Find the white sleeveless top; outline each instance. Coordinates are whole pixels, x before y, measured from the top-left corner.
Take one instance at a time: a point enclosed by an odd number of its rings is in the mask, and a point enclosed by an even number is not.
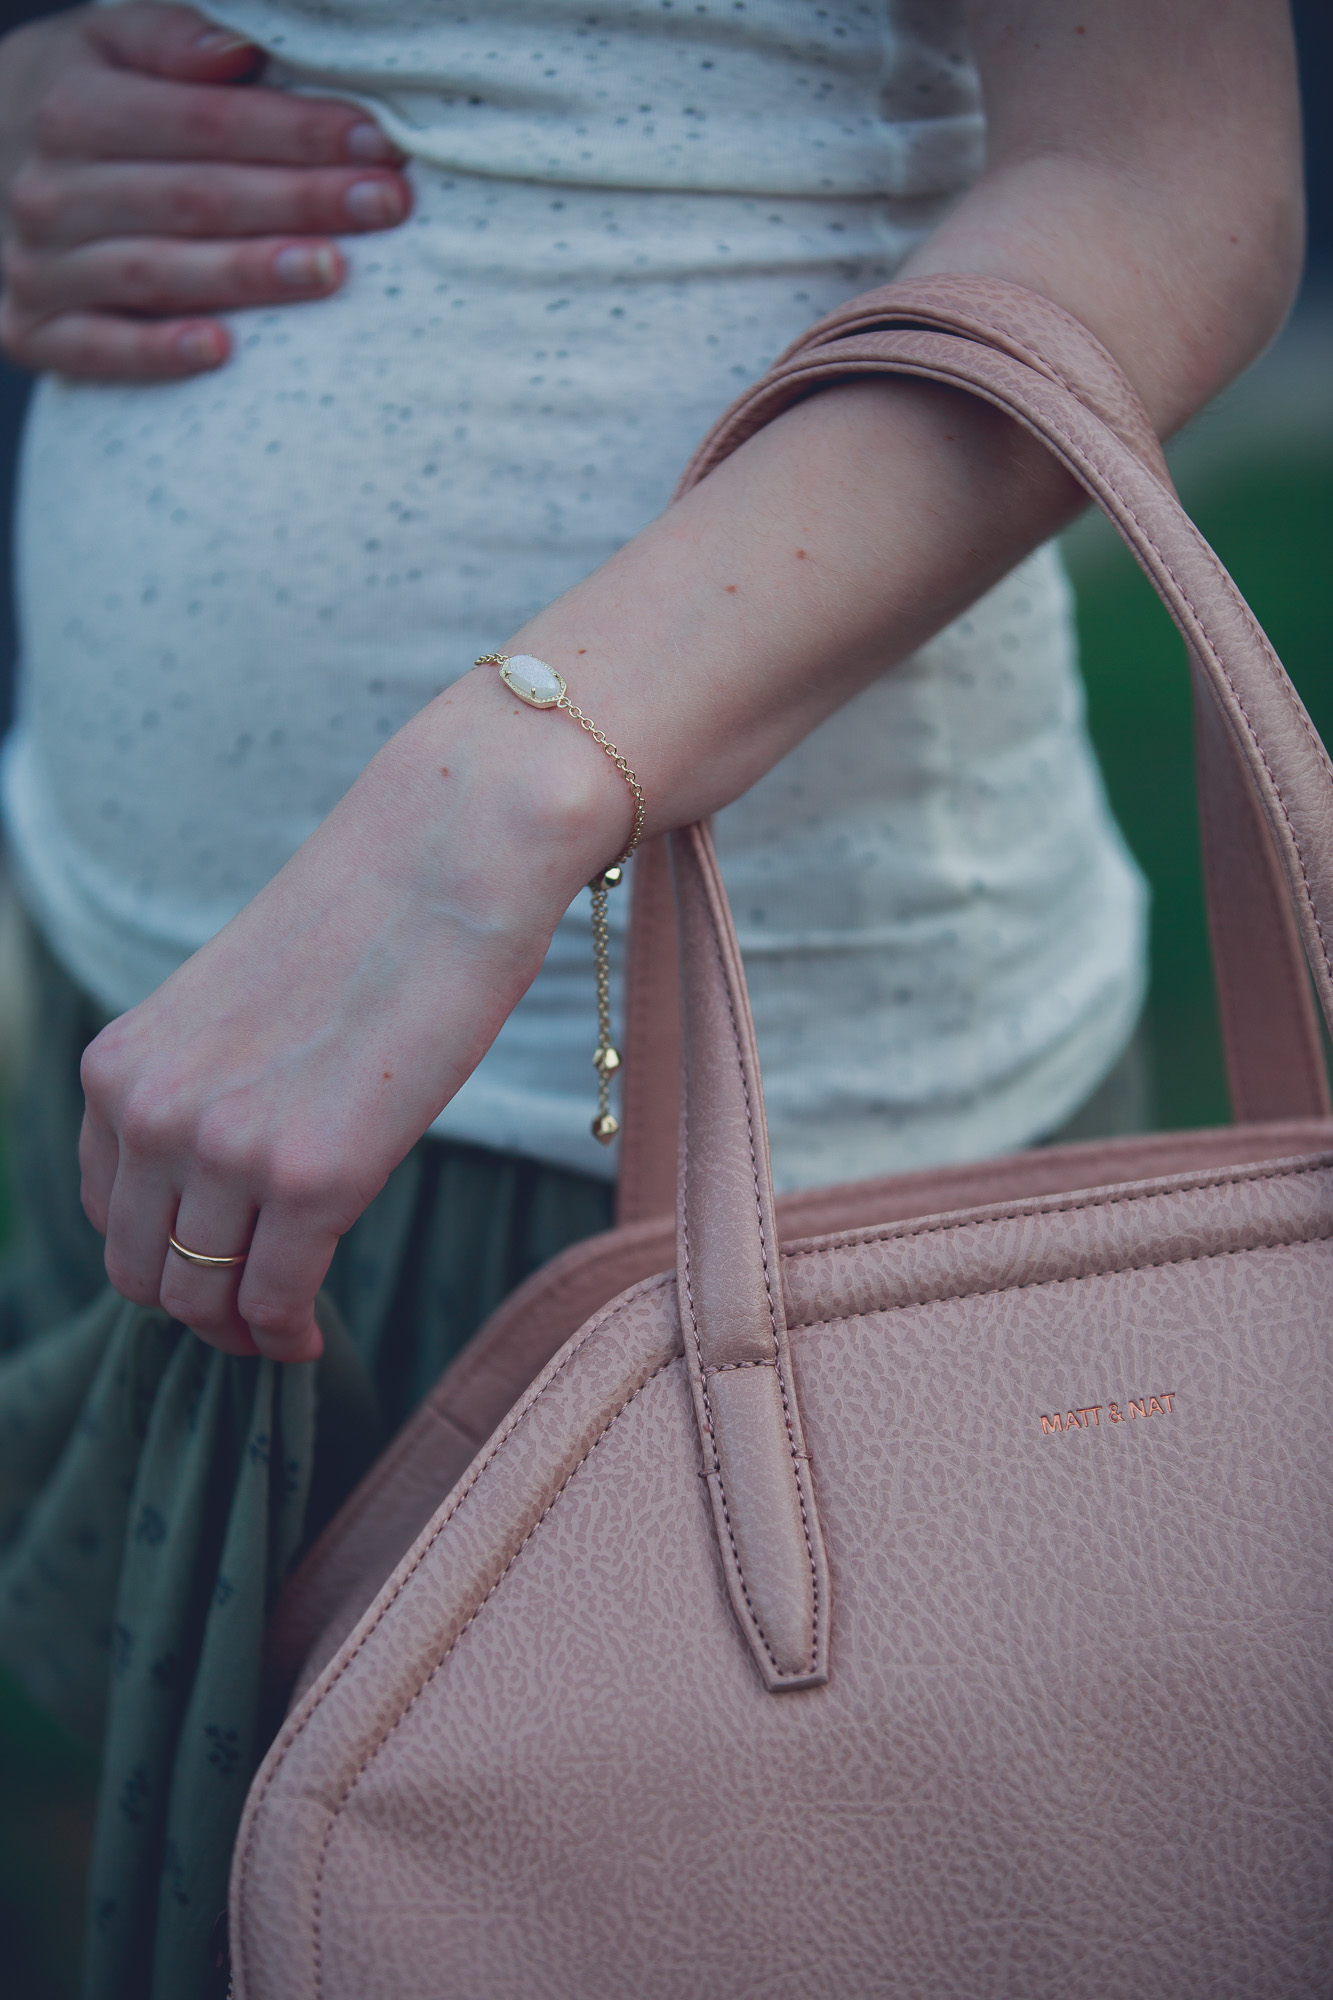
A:
[[[811,319],[885,279],[982,164],[979,94],[953,0],[466,0],[222,0],[210,10],[272,51],[282,81],[361,99],[412,158],[417,210],[400,230],[346,242],[351,280],[328,302],[235,315],[236,358],[215,376],[140,389],[41,384],[27,435],[20,499],[22,706],[3,764],[4,810],[25,896],[65,965],[108,1008],[135,1004],[254,895],[333,805],[377,747],[435,693],[664,507],[689,451],[717,414]],[[1066,587],[1055,554],[1041,551],[917,656],[848,703],[717,821],[754,1002],[779,1185],[789,1188],[1015,1147],[1062,1122],[1114,1063],[1130,1035],[1142,997],[1144,891],[1107,811],[1084,731]],[[615,1163],[590,1137],[594,982],[583,898],[560,926],[542,973],[435,1130],[600,1173]]]

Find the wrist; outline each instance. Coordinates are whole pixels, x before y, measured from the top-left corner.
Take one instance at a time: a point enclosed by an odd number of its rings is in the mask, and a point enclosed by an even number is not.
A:
[[[488,910],[491,918],[552,929],[580,888],[624,851],[634,822],[634,803],[624,780],[605,753],[565,711],[530,709],[506,688],[496,668],[478,666],[430,703],[380,752],[365,775],[374,778],[398,827],[407,815],[425,829],[425,865],[451,883],[453,894]]]

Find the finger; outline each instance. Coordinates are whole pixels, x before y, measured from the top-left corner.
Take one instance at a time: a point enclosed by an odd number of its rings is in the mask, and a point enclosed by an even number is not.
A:
[[[106,1234],[109,1203],[117,1172],[119,1150],[114,1131],[91,1106],[86,1105],[78,1145],[78,1154],[81,1177],[81,1202],[90,1222],[102,1236]]]
[[[251,1359],[261,1352],[235,1309],[236,1274],[223,1271],[212,1275],[197,1287],[197,1295],[187,1302],[178,1299],[175,1290],[175,1271],[180,1260],[169,1248],[161,1276],[161,1294],[156,1303],[207,1343],[222,1352]],[[209,1292],[218,1294],[216,1300],[209,1301]]]
[[[208,160],[312,166],[349,162],[394,162],[403,157],[361,108],[264,88],[238,89],[163,80],[126,71],[110,73],[90,63],[64,72],[42,99],[33,118],[37,151],[51,158]]]
[[[197,1265],[174,1250],[165,1238],[158,1268],[158,1298],[163,1308],[210,1343],[230,1353],[254,1354],[259,1351],[237,1307],[237,1292],[246,1266],[220,1268]],[[228,1256],[247,1253],[255,1222],[254,1207],[222,1183],[192,1176],[169,1227],[179,1244],[202,1255]]]
[[[9,296],[0,295],[0,351],[24,368],[39,373],[53,373],[71,380],[104,383],[160,382],[187,378],[217,368],[231,353],[231,335],[222,324],[205,320],[139,321],[109,313],[69,312],[36,323],[18,315]]]
[[[177,1188],[161,1166],[136,1155],[131,1149],[121,1144],[117,1172],[107,1208],[105,1263],[109,1283],[124,1297],[146,1307],[158,1304],[164,1255],[177,1204]]]
[[[167,78],[194,79],[240,78],[252,72],[263,59],[263,52],[244,36],[214,23],[192,8],[150,0],[132,0],[113,9],[97,10],[83,24],[87,40],[111,61],[123,66]]]
[[[157,235],[197,240],[283,234],[341,235],[396,226],[409,212],[412,197],[405,178],[386,169],[326,168],[299,170],[279,167],[114,162],[110,164],[36,163],[15,177],[9,197],[13,234],[22,246],[34,250],[60,250],[112,237]]]
[[[327,1273],[340,1236],[308,1210],[267,1203],[260,1211],[238,1295],[238,1309],[262,1353],[285,1362],[312,1360],[322,1352],[323,1341],[314,1317],[314,1299]]]
[[[337,289],[346,273],[342,257],[332,244],[279,238],[217,243],[194,243],[152,237],[92,243],[56,256],[39,256],[12,245],[4,260],[5,280],[15,311],[39,322],[58,313],[87,310],[168,315],[192,315],[325,296]]]

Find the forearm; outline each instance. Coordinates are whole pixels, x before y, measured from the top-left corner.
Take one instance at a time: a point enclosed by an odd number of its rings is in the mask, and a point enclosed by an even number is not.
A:
[[[498,644],[551,659],[567,676],[576,700],[630,756],[648,793],[650,832],[706,815],[736,797],[838,705],[921,644],[1071,517],[1082,499],[1072,480],[1016,425],[972,397],[919,383],[876,381],[831,388],[780,417],[583,583]],[[1001,137],[1001,158],[908,264],[908,272],[975,271],[1023,282],[1074,311],[1114,351],[1163,434],[1177,426],[1254,355],[1281,323],[1299,268],[1299,184],[1280,44],[1267,85],[1255,81],[1248,106],[1254,133],[1215,120],[1207,132],[1152,132],[1120,158],[1085,106],[1060,144],[1034,150]],[[569,844],[571,890],[624,840],[630,808],[622,786],[576,729],[529,713],[519,719],[578,795],[559,833]],[[452,713],[427,711],[413,727],[433,757],[470,703],[479,725],[507,701],[491,675],[458,691]]]

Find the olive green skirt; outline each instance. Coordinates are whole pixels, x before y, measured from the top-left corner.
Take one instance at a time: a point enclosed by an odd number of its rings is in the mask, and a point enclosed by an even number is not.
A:
[[[262,1713],[259,1674],[262,1629],[295,1559],[461,1346],[514,1285],[566,1245],[610,1226],[612,1191],[607,1183],[461,1144],[421,1141],[337,1249],[320,1306],[327,1351],[319,1363],[290,1366],[220,1355],[162,1313],[131,1306],[106,1287],[101,1241],[80,1210],[76,1148],[82,1108],[78,1058],[104,1020],[36,939],[31,945],[33,1035],[18,1080],[9,1157],[19,1240],[0,1276],[0,1660],[37,1701],[102,1756],[88,1906],[83,2000],[198,2000],[226,1989],[219,1942],[231,1847],[250,1778],[280,1718]]]

